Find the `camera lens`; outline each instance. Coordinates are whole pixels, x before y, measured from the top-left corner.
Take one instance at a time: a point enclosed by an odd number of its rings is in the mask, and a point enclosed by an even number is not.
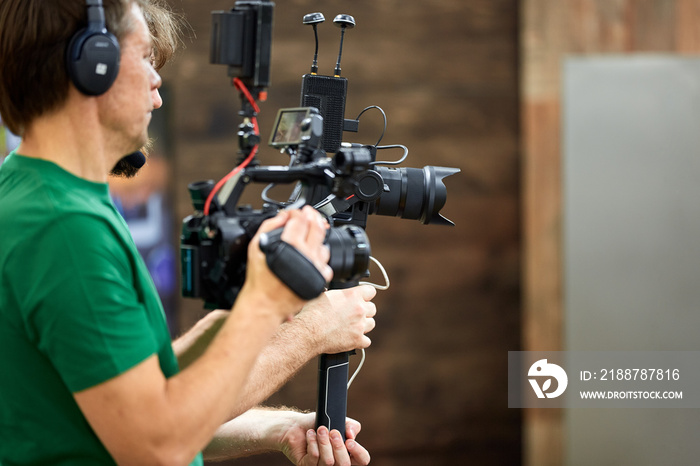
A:
[[[454,225],[451,221],[439,214],[446,201],[447,192],[443,179],[448,176],[460,171],[459,169],[445,167],[427,166],[422,169],[402,167],[398,168],[376,167],[376,171],[380,174],[388,190],[384,191],[370,209],[370,213],[419,220],[424,224],[434,223],[432,224]]]
[[[329,264],[334,271],[333,281],[351,281],[356,280],[365,275],[368,269],[371,252],[368,238],[365,231],[360,227],[353,225],[345,225],[340,227],[334,227],[329,230],[329,235],[327,241],[330,251],[330,257]]]

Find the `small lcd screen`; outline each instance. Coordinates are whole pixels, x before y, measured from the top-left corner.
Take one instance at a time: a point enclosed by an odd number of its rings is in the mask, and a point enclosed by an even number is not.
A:
[[[301,123],[308,115],[308,108],[296,108],[294,109],[283,109],[279,111],[270,143],[271,146],[276,147],[300,144],[302,135]]]

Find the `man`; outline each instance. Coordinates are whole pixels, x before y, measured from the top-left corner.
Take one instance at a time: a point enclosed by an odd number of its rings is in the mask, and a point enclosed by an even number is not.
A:
[[[278,388],[294,371],[316,354],[369,346],[365,333],[374,327],[373,289],[366,287],[323,295],[307,305],[284,286],[268,269],[255,237],[250,244],[246,282],[231,312],[213,312],[171,346],[158,296],[127,230],[108,196],[107,175],[125,155],[145,145],[151,111],[162,104],[157,91],[161,82],[152,61],[163,50],[150,34],[145,17],[163,13],[146,0],[105,0],[106,27],[119,40],[120,66],[115,82],[99,95],[84,94],[66,77],[65,51],[70,38],[86,21],[86,4],[81,1],[0,0],[0,112],[9,129],[22,136],[21,144],[0,169],[0,463],[17,464],[201,464],[201,449],[218,458],[278,448],[298,464],[368,464],[370,455],[353,440],[360,425],[349,420],[346,445],[336,431],[312,430],[313,414],[250,409]],[[260,233],[284,226],[282,238],[303,253],[329,281],[328,250],[322,243],[327,227],[312,208],[282,213],[260,226]],[[149,21],[156,38],[161,26]]]

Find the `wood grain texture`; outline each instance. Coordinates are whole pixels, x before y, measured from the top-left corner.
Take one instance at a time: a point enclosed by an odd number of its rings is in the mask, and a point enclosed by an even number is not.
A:
[[[695,0],[521,0],[520,62],[523,173],[523,342],[525,350],[561,350],[565,348],[562,336],[563,294],[561,236],[562,213],[561,188],[561,77],[562,61],[569,55],[653,53],[697,54],[700,50],[700,2]],[[524,464],[534,466],[563,464],[565,436],[561,411],[525,411],[524,436]]]

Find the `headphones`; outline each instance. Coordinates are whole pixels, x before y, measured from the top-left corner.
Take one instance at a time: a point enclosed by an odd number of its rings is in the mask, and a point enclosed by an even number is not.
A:
[[[102,0],[86,0],[88,25],[74,34],[68,45],[66,55],[66,66],[69,77],[78,90],[86,95],[95,96],[103,94],[111,87],[118,74],[120,59],[120,49],[119,44],[115,36],[107,31]]]

